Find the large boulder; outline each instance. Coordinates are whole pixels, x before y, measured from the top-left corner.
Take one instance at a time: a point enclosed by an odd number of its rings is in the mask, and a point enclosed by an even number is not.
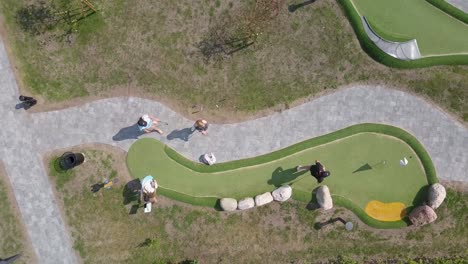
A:
[[[409,215],[409,219],[413,225],[418,226],[420,226],[428,224],[435,221],[437,218],[437,216],[434,210],[430,207],[426,205],[422,205],[424,206],[415,207]]]
[[[329,189],[326,185],[322,185],[317,189],[316,194],[317,201],[320,207],[324,209],[324,210],[328,210],[332,208],[333,208],[333,203],[331,195]]]
[[[232,198],[222,198],[220,201],[220,205],[223,210],[226,211],[233,211],[237,209],[237,200],[236,200]]]
[[[269,203],[273,201],[273,198],[270,192],[266,192],[266,193],[255,196],[255,205],[257,206],[261,206]]]
[[[291,197],[292,193],[292,188],[288,185],[284,186],[282,186],[275,190],[271,193],[274,200],[276,201],[283,202],[287,200]]]
[[[428,194],[428,204],[432,209],[436,209],[441,205],[444,200],[446,196],[446,191],[443,185],[439,184],[440,183],[435,183],[429,187]]]
[[[238,209],[240,210],[244,210],[252,208],[255,206],[255,202],[253,198],[249,197],[239,200],[238,205]]]

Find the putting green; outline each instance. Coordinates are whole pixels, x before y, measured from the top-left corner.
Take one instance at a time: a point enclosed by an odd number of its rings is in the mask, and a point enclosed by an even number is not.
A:
[[[376,226],[375,221],[370,221],[367,216],[363,218],[364,210],[369,202],[375,200],[385,203],[403,203],[407,208],[420,204],[424,195],[428,180],[420,158],[413,148],[401,139],[388,135],[372,132],[386,128],[397,130],[402,133],[407,133],[394,127],[372,124],[364,124],[351,127],[319,138],[306,141],[276,152],[255,158],[218,164],[209,167],[197,165],[175,153],[176,152],[157,140],[148,138],[140,139],[133,144],[128,152],[127,163],[130,172],[134,178],[142,178],[147,175],[153,175],[160,185],[159,193],[190,203],[206,205],[212,205],[213,199],[228,197],[239,199],[274,190],[278,186],[289,183],[293,188],[293,198],[307,202],[313,199],[312,190],[319,186],[309,172],[296,172],[295,167],[300,164],[311,164],[318,158],[331,172],[331,176],[325,179],[323,183],[329,186],[335,203],[340,203],[356,212],[367,223]],[[404,157],[409,158],[409,165],[401,167],[398,161]],[[394,227],[407,225],[400,221],[395,225],[383,225],[380,227]],[[366,129],[370,127],[379,129]],[[202,201],[212,201],[207,203]]]
[[[468,54],[468,25],[445,13],[424,0],[352,0],[354,6],[361,16],[365,16],[379,35],[387,40],[396,41],[416,39],[421,53],[423,57],[453,54]]]

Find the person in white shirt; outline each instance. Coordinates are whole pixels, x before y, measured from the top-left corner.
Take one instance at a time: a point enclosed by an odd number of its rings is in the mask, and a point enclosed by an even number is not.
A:
[[[156,117],[145,114],[138,120],[137,124],[140,131],[144,131],[147,133],[149,133],[155,131],[160,134],[163,134],[163,131],[160,129],[156,127],[158,123],[160,120],[157,118]]]

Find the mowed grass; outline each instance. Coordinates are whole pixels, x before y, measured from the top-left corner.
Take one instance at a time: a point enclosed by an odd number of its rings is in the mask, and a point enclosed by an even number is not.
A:
[[[424,0],[414,0],[410,1],[402,0],[352,0],[361,16],[365,16],[381,31],[386,35],[416,39],[422,56],[439,56],[445,54],[456,54],[463,53],[468,54],[468,25],[445,13]]]
[[[283,184],[292,184],[293,192],[296,190],[311,194],[320,184],[312,177],[308,171],[296,172],[295,166],[312,164],[318,158],[332,174],[322,182],[330,188],[332,195],[341,196],[350,200],[362,209],[372,200],[378,200],[386,203],[391,202],[402,202],[408,207],[422,202],[417,196],[424,188],[428,184],[426,176],[418,157],[408,145],[399,139],[375,133],[360,133],[330,143],[305,150],[295,154],[270,162],[248,167],[231,170],[209,173],[200,173],[185,167],[169,157],[165,152],[166,145],[154,139],[147,138],[139,140],[133,144],[128,153],[127,164],[133,177],[140,179],[147,175],[153,175],[162,188],[197,197],[213,197],[222,198],[229,197],[238,199],[255,196],[270,191]],[[408,157],[410,161],[407,167],[401,167],[398,161],[404,157]],[[359,168],[368,166],[372,169],[363,170]],[[309,195],[303,202],[308,202],[312,196]]]
[[[63,33],[60,28],[40,36],[31,36],[22,32],[15,21],[16,11],[27,3],[34,3],[39,1],[5,0],[0,3],[7,27],[8,40],[19,74],[21,84],[34,94],[43,96],[48,104],[89,96],[139,95],[151,97],[160,100],[186,115],[191,115],[193,104],[204,105],[204,115],[224,121],[233,115],[241,117],[269,108],[286,109],[298,99],[312,96],[351,84],[381,84],[408,90],[424,96],[456,114],[461,118],[468,121],[468,66],[433,67],[425,69],[397,70],[385,67],[372,60],[362,50],[351,27],[337,1],[318,1],[297,10],[293,13],[288,12],[287,5],[303,2],[298,0],[285,3],[276,18],[269,23],[254,45],[218,62],[204,60],[196,46],[220,20],[240,15],[251,9],[253,1],[210,1],[206,0],[158,1],[144,0],[137,3],[121,0],[111,1],[93,0],[100,12],[80,21],[77,33],[72,34],[68,40],[55,36]]]
[[[408,228],[397,230],[378,230],[369,228],[354,217],[349,211],[339,208],[326,212],[308,210],[303,202],[288,201],[283,203],[276,203],[241,212],[230,213],[173,202],[161,196],[150,214],[143,213],[141,208],[134,214],[129,214],[133,206],[137,205],[136,199],[128,200],[124,187],[125,183],[131,179],[127,172],[118,168],[124,161],[126,155],[92,148],[81,149],[86,154],[87,162],[73,169],[73,177],[65,176],[67,180],[57,190],[58,199],[64,207],[67,223],[73,235],[75,246],[84,263],[191,263],[185,260],[197,260],[201,263],[352,263],[351,258],[359,263],[378,263],[391,259],[400,263],[407,263],[409,258],[424,257],[426,261],[420,263],[437,263],[432,258],[450,257],[459,261],[439,263],[463,263],[466,259],[467,228],[465,219],[468,215],[466,194],[449,189],[446,201],[437,211],[439,217],[435,223],[421,228]],[[103,189],[94,194],[90,191],[90,186],[109,177],[112,170],[118,171],[116,177],[121,182],[109,190]],[[340,217],[354,222],[354,230],[350,232],[345,231],[344,226],[339,222],[317,229],[315,225],[335,217]],[[53,183],[60,176],[60,172],[56,172],[51,178]],[[55,169],[52,165],[50,171]]]

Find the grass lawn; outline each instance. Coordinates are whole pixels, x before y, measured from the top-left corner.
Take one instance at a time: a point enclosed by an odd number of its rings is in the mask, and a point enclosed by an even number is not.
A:
[[[399,88],[422,95],[456,114],[464,120],[468,120],[468,66],[433,67],[424,69],[398,70],[385,67],[369,58],[362,50],[352,29],[339,4],[335,1],[317,1],[290,13],[286,5],[304,2],[299,0],[285,2],[277,16],[262,32],[256,44],[218,61],[206,61],[196,46],[209,35],[210,30],[225,20],[234,19],[252,9],[254,1],[209,1],[205,0],[159,1],[142,0],[137,3],[121,0],[110,1],[96,0],[92,1],[101,11],[81,21],[78,25],[78,31],[64,38],[64,25],[35,37],[23,32],[15,21],[16,12],[27,3],[36,3],[40,0],[5,0],[0,2],[0,11],[4,18],[7,44],[12,52],[12,57],[24,93],[32,93],[46,100],[39,103],[33,110],[44,110],[69,106],[70,100],[111,96],[133,95],[158,99],[184,115],[191,116],[193,104],[203,105],[204,117],[222,122],[236,118],[241,119],[265,109],[274,110],[285,109],[305,98],[352,84],[381,84]],[[78,3],[78,1],[53,0],[54,3]],[[464,34],[459,34],[459,38],[465,38]]]
[[[468,54],[468,25],[445,13],[424,0],[394,0],[390,1],[384,0],[352,0],[361,15],[366,16],[377,29],[377,32],[385,32],[381,37],[392,36],[400,38],[416,39],[422,56],[435,56],[447,54],[457,54],[461,53]]]
[[[452,258],[457,261],[439,263],[463,263],[467,256],[468,231],[465,220],[468,216],[467,195],[449,188],[446,201],[437,211],[438,217],[436,223],[420,228],[407,228],[395,230],[383,230],[373,229],[362,223],[350,211],[338,207],[326,212],[308,210],[305,203],[291,200],[283,203],[275,203],[242,212],[219,212],[209,208],[192,206],[160,197],[151,214],[145,214],[141,208],[134,214],[129,214],[136,201],[127,199],[124,185],[132,179],[125,168],[125,153],[118,149],[100,146],[88,146],[66,150],[84,152],[87,158],[87,162],[73,169],[73,173],[62,174],[50,166],[51,182],[61,181],[56,186],[56,196],[66,215],[66,221],[72,231],[75,247],[84,263],[191,263],[185,260],[197,260],[201,263],[351,263],[350,258],[365,264],[374,260],[378,263],[389,259],[407,262],[409,258],[426,257],[425,263],[436,263],[433,258]],[[96,193],[91,193],[91,186],[111,176],[121,181],[109,190],[102,189]],[[317,224],[338,217],[355,222],[355,229],[351,232],[346,232],[342,224],[337,222],[318,229]],[[65,150],[50,155],[58,156]],[[54,164],[46,160],[46,164]]]
[[[229,197],[239,199],[271,191],[283,184],[292,184],[293,192],[301,192],[307,195],[298,198],[304,202],[309,202],[312,196],[311,192],[320,185],[315,180],[308,172],[296,172],[295,167],[300,164],[311,164],[318,158],[331,172],[331,176],[322,182],[328,186],[335,197],[345,197],[362,209],[372,200],[377,200],[385,203],[400,202],[409,207],[423,203],[420,196],[425,194],[425,187],[428,183],[425,172],[417,155],[406,143],[396,138],[376,133],[360,133],[336,141],[304,150],[294,154],[269,162],[247,167],[210,173],[201,173],[188,168],[169,157],[165,151],[167,147],[157,140],[148,138],[140,139],[133,144],[128,153],[127,164],[133,177],[140,179],[147,175],[153,175],[162,189],[174,191],[194,197],[214,197],[218,198]],[[404,156],[411,157],[408,166],[402,168],[399,164],[399,160]],[[360,171],[360,168],[365,168],[370,165],[371,169]]]

